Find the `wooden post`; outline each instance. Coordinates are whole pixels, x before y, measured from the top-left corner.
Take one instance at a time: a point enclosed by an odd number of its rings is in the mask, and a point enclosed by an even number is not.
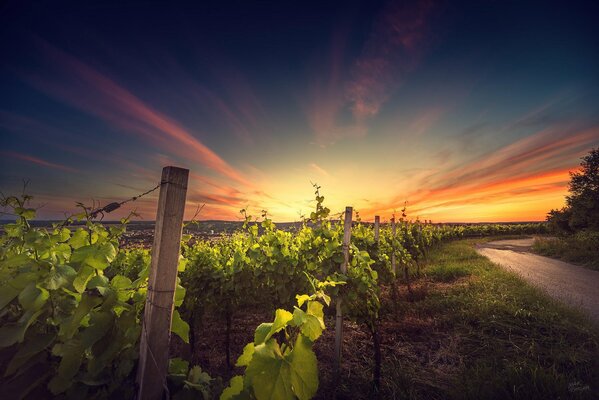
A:
[[[374,228],[374,232],[375,242],[378,243],[379,241],[379,230],[380,220],[380,216],[376,215],[378,216],[375,216]]]
[[[163,168],[159,197],[151,262],[148,284],[147,297],[143,319],[137,380],[139,386],[138,399],[143,400],[158,400],[163,398],[166,381],[170,335],[179,256],[189,170],[175,167],[168,166]]]
[[[392,267],[393,274],[396,275],[396,263],[395,246],[393,246],[393,250],[391,259]],[[394,216],[391,220],[392,235],[393,241],[395,241],[396,231],[396,227],[395,218]]]
[[[336,300],[336,321],[335,330],[336,334],[335,343],[335,386],[337,386],[340,374],[340,366],[342,346],[343,328],[342,311],[341,306],[342,300],[340,296]],[[349,263],[349,248],[351,237],[352,217],[353,211],[353,207],[346,207],[345,213],[343,246],[344,260],[340,267],[341,272],[346,274]]]

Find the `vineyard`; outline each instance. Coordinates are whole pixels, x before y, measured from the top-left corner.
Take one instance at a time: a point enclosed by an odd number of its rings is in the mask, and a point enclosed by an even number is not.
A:
[[[318,386],[325,382],[327,396],[348,383],[342,373],[344,354],[353,350],[344,346],[343,325],[346,321],[363,330],[371,342],[372,354],[366,366],[371,373],[371,396],[380,394],[383,358],[381,319],[401,316],[399,309],[419,299],[420,293],[412,284],[422,276],[430,253],[441,243],[473,236],[538,234],[546,232],[546,224],[482,225],[441,225],[409,220],[405,213],[382,224],[377,216],[374,224],[363,222],[351,208],[333,218],[319,187],[315,185],[315,209],[296,229],[280,230],[265,211],[257,220],[242,209],[243,228],[218,240],[202,240],[187,233],[189,226],[183,228],[173,290],[161,289],[152,280],[152,249],[119,247],[129,220],[107,227],[96,221],[94,211],[83,206],[82,213],[72,217],[84,224],[71,227],[69,219],[49,229],[30,224],[35,215],[28,196],[4,198],[2,203],[16,215],[15,222],[5,225],[0,241],[0,363],[4,390],[19,398],[135,398],[143,371],[141,358],[159,371],[160,357],[148,346],[152,307],[170,317],[171,332],[179,338],[171,340],[167,376],[152,383],[162,392],[173,398],[234,399],[308,399],[323,395]],[[209,375],[201,347],[206,339],[200,334],[216,321],[223,342],[223,377]],[[335,333],[335,347],[327,380],[322,379],[315,349],[325,329]],[[238,320],[251,314],[275,316],[255,325],[247,335],[250,340],[239,353],[231,340]]]

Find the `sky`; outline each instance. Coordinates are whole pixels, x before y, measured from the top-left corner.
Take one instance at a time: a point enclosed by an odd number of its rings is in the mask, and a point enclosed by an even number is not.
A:
[[[42,1],[9,1],[0,2],[0,190],[4,196],[22,193],[25,180],[39,219],[59,219],[77,211],[76,203],[101,205],[135,196],[158,184],[163,166],[173,165],[190,169],[186,214],[187,219],[203,204],[200,219],[239,220],[241,208],[256,216],[266,209],[275,221],[297,221],[315,206],[312,183],[320,184],[325,203],[335,214],[352,205],[364,221],[379,215],[386,221],[406,205],[408,217],[440,222],[542,221],[550,209],[563,207],[570,173],[579,167],[580,158],[599,145],[599,7],[591,2],[427,1],[278,1],[274,2]],[[114,220],[134,210],[146,221],[156,218],[157,191],[106,216]]]

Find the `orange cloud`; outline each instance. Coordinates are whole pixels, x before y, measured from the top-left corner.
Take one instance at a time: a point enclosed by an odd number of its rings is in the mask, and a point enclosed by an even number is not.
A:
[[[411,216],[433,217],[449,220],[475,220],[470,213],[477,213],[481,217],[489,221],[491,209],[499,221],[514,218],[518,205],[530,201],[525,219],[542,219],[551,208],[562,207],[568,182],[570,178],[569,173],[578,167],[578,158],[590,148],[599,142],[599,125],[573,132],[565,127],[554,126],[519,140],[469,162],[450,169],[440,169],[421,177],[409,185],[419,189],[396,195],[390,201],[374,203],[362,210],[363,214],[388,213],[402,208],[405,200],[409,202],[408,210]],[[498,207],[502,206],[503,215]]]

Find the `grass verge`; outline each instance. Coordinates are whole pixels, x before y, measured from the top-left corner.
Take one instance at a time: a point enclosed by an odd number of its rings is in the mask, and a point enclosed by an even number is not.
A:
[[[386,376],[383,397],[426,399],[440,398],[469,399],[599,399],[599,337],[596,327],[582,315],[556,302],[518,277],[502,269],[476,253],[473,246],[478,240],[466,240],[443,244],[431,252],[428,264],[424,271],[427,276],[414,285],[427,292],[420,302],[402,302],[400,319],[407,322],[395,326],[400,332],[389,332],[389,321],[383,322],[385,329],[384,335],[399,339],[393,344],[385,341],[389,351],[384,366]],[[419,324],[426,326],[417,335],[409,328]]]
[[[599,270],[599,232],[592,235],[586,232],[568,237],[550,238],[537,238],[533,244],[532,249],[535,253],[546,256],[560,259],[581,265],[594,270]]]

